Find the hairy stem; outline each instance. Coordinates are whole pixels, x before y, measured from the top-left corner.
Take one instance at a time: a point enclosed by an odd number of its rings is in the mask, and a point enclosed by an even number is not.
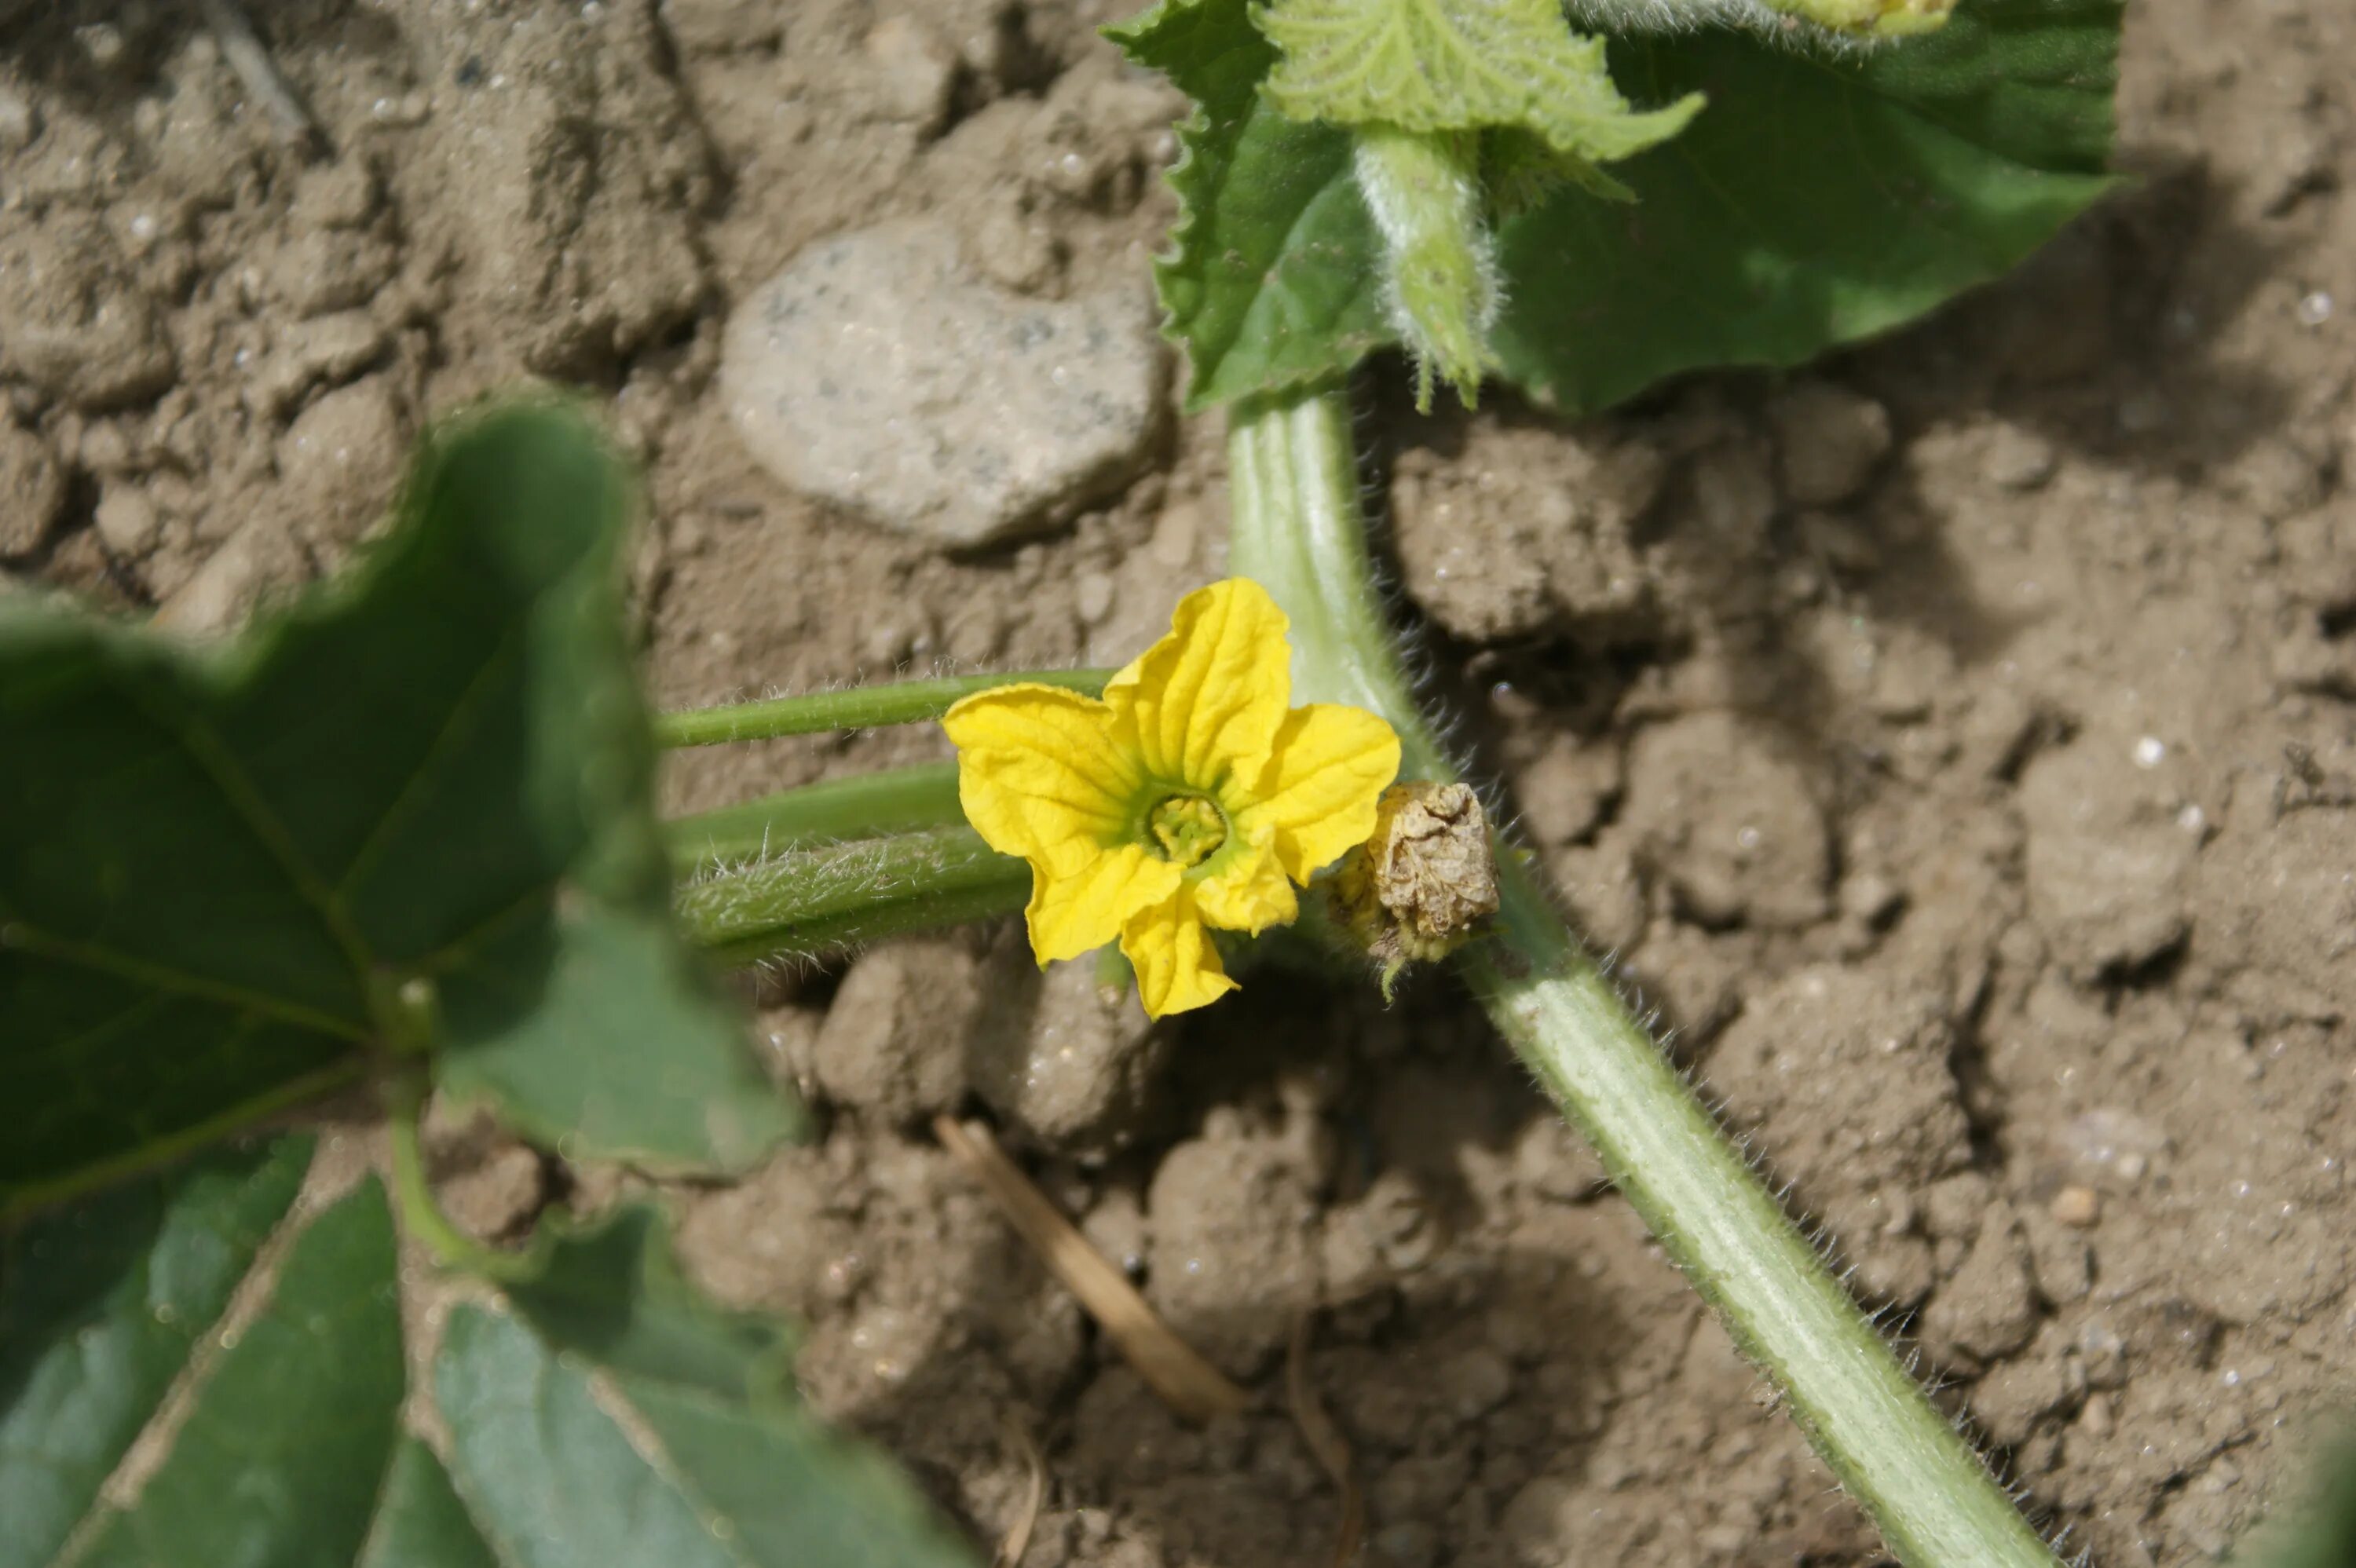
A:
[[[1501,849],[1504,903],[1497,937],[1467,949],[1462,972],[1494,1022],[1558,1105],[1593,1144],[1620,1189],[1749,1356],[1773,1381],[1811,1443],[1879,1525],[1891,1551],[1910,1568],[2051,1568],[2055,1559],[1964,1440],[1935,1408],[1569,931],[1520,853]],[[1372,585],[1346,395],[1333,389],[1243,406],[1233,413],[1229,437],[1234,570],[1259,580],[1293,618],[1297,699],[1345,700],[1384,714],[1402,734],[1408,774],[1445,779],[1453,772],[1417,707]]]
[[[755,860],[775,853],[822,843],[957,826],[965,821],[958,800],[957,763],[943,762],[819,782],[664,823],[663,832],[675,870],[687,873],[707,865]]]
[[[658,742],[667,748],[691,747],[921,721],[938,718],[957,701],[976,692],[1013,684],[1044,684],[1098,696],[1112,671],[1087,669],[1061,669],[939,678],[862,686],[754,702],[657,714],[655,721]]]
[[[1474,401],[1488,353],[1486,342],[1500,304],[1494,241],[1485,223],[1476,136],[1467,132],[1409,132],[1393,125],[1368,124],[1354,131],[1354,170],[1362,197],[1383,238],[1386,269],[1384,301],[1393,325],[1413,357],[1418,379],[1418,408],[1430,411],[1434,377],[1456,388],[1469,407]]]
[[[791,852],[680,887],[675,900],[682,933],[725,964],[747,964],[776,956],[814,956],[872,940],[1013,912],[1024,907],[1033,880],[1027,864],[992,851],[972,829],[962,827]]]

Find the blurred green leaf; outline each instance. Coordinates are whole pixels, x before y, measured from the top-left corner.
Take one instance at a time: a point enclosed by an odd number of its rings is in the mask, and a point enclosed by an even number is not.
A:
[[[2346,1568],[2356,1563],[2356,1435],[2344,1434],[2324,1450],[2308,1494],[2276,1518],[2268,1520],[2244,1546],[2254,1550],[2236,1550],[2231,1561],[2240,1568]]]
[[[498,1568],[498,1563],[466,1512],[438,1457],[413,1435],[402,1437],[387,1476],[376,1519],[355,1568]]]
[[[435,1371],[437,1399],[452,1432],[452,1476],[500,1562],[517,1568],[580,1568],[605,1563],[661,1563],[665,1567],[942,1568],[972,1563],[971,1554],[939,1526],[907,1483],[878,1455],[825,1431],[791,1392],[787,1343],[776,1325],[721,1313],[691,1292],[671,1258],[663,1225],[649,1210],[624,1210],[592,1230],[559,1233],[540,1280],[509,1286],[513,1317],[477,1306],[460,1307],[449,1319]],[[605,1400],[619,1405],[660,1453],[649,1456],[626,1434]]]
[[[534,1277],[509,1283],[509,1301],[547,1343],[615,1371],[697,1388],[729,1400],[743,1401],[783,1390],[790,1376],[791,1341],[776,1321],[723,1312],[699,1297],[681,1274],[669,1248],[662,1218],[651,1208],[629,1205],[578,1227],[559,1218],[549,1221],[551,1239],[543,1265]]]
[[[614,1563],[970,1568],[972,1557],[883,1456],[824,1429],[794,1392],[787,1326],[715,1308],[685,1281],[656,1211],[629,1206],[585,1225],[554,1218],[529,1277],[506,1281],[504,1306],[463,1305],[448,1318],[436,1367],[436,1397],[450,1467],[400,1424],[407,1376],[391,1213],[373,1177],[286,1237],[267,1236],[293,1202],[309,1157],[310,1140],[291,1137],[260,1153],[218,1153],[170,1177],[152,1179],[38,1219],[12,1238],[0,1294],[0,1568],[56,1564],[280,1568],[602,1568]],[[214,1330],[232,1294],[257,1265],[267,1298],[228,1333]],[[123,1469],[135,1438],[155,1451]]]
[[[1569,189],[1500,230],[1507,305],[1494,339],[1505,376],[1566,413],[1601,409],[1680,370],[1727,364],[1788,365],[1898,325],[2015,265],[2107,189],[2119,0],[1970,0],[1938,34],[1857,53],[1824,54],[1740,32],[1712,31],[1621,42],[1612,51],[1616,78],[1639,101],[1660,103],[1699,90],[1709,104],[1677,140],[1616,167],[1638,200],[1619,206]]]
[[[399,526],[352,571],[222,646],[199,648],[31,599],[0,602],[0,1102],[19,1109],[0,1160],[0,1209],[19,1208],[170,1154],[351,1076],[403,980],[432,986],[446,1048],[441,1076],[455,1092],[494,1101],[523,1129],[576,1150],[677,1166],[741,1166],[788,1129],[787,1115],[744,1051],[739,1024],[669,934],[666,860],[649,807],[654,752],[624,629],[618,560],[635,485],[582,415],[543,400],[455,420],[428,441],[404,490]]]
[[[1196,111],[1178,130],[1182,156],[1168,176],[1181,205],[1171,251],[1155,263],[1168,336],[1185,346],[1193,367],[1187,406],[1194,410],[1345,372],[1369,351],[1396,340],[1382,306],[1381,242],[1353,179],[1351,135],[1337,126],[1293,122],[1263,99],[1258,86],[1276,63],[1277,52],[1252,26],[1245,0],[1162,0],[1144,16],[1106,31],[1134,63],[1164,71],[1196,101]]]
[[[188,1168],[127,1186],[73,1211],[42,1216],[6,1239],[0,1278],[0,1568],[30,1568],[51,1560],[220,1315],[267,1236],[294,1201],[311,1154],[310,1139],[296,1137],[251,1150],[219,1150]]]
[[[126,1506],[100,1505],[86,1549],[70,1554],[83,1568],[207,1568],[350,1563],[366,1539],[395,1441],[405,1378],[391,1216],[380,1188],[369,1178],[294,1238],[262,1311],[230,1341],[219,1339],[216,1363],[202,1371],[190,1403],[158,1466]]]

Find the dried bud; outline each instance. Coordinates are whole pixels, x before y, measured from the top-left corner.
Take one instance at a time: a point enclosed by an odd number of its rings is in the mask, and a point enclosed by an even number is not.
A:
[[[1392,785],[1380,799],[1376,827],[1368,840],[1344,859],[1333,883],[1338,923],[1353,933],[1381,967],[1385,995],[1408,963],[1442,958],[1467,941],[1476,925],[1500,907],[1496,867],[1487,820],[1475,792],[1465,784],[1408,782]]]

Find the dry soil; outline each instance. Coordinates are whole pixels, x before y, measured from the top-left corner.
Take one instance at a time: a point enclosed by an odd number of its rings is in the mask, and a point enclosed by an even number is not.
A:
[[[2179,0],[2133,9],[2124,61],[2122,162],[2137,177],[2020,273],[1916,328],[1798,376],[1697,377],[1611,418],[1566,428],[1512,402],[1425,419],[1379,399],[1369,426],[1406,615],[1580,921],[1666,1017],[1687,1060],[2058,1531],[2115,1568],[2206,1562],[2291,1478],[2309,1423],[2356,1390],[2356,475],[2355,15],[2332,0]],[[1115,64],[1102,0],[290,0],[250,6],[320,137],[299,146],[238,80],[189,5],[0,2],[0,568],[205,628],[332,566],[378,515],[420,420],[527,373],[596,388],[651,473],[654,521],[637,569],[654,691],[674,705],[916,667],[1123,660],[1222,562],[1219,421],[1162,421],[1139,475],[1026,540],[947,553],[790,491],[745,454],[714,387],[728,313],[815,240],[905,218],[950,224],[992,288],[1044,301],[1139,289],[1169,218],[1170,91]],[[1297,1312],[1322,1304],[1310,1369],[1357,1455],[1377,1565],[1867,1563],[1875,1540],[1599,1173],[1449,985],[1412,986],[1397,1007],[1280,973],[1174,1030],[1099,1004],[1088,973],[1032,977],[1002,931],[885,950],[766,987],[761,1038],[825,1111],[825,1137],[728,1189],[675,1189],[697,1271],[728,1299],[807,1315],[803,1379],[823,1406],[886,1445],[985,1542],[1016,1517],[1034,1444],[1049,1481],[1027,1568],[1251,1568],[1323,1561],[1336,1499],[1283,1408],[1280,1347]],[[921,1126],[948,1104],[992,1112],[1053,1195],[1262,1406],[1204,1431],[1177,1423],[1112,1356]],[[637,1183],[454,1132],[441,1145],[454,1205],[487,1232]],[[943,750],[916,730],[681,757],[665,788],[679,808]]]

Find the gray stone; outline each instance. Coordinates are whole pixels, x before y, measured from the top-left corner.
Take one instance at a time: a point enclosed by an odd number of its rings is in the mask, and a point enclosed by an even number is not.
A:
[[[1162,411],[1162,350],[1144,297],[1125,290],[1066,303],[1020,298],[977,281],[963,264],[950,229],[918,220],[847,234],[814,245],[739,305],[727,329],[719,379],[733,421],[755,460],[787,485],[901,531],[952,546],[979,545],[1046,524],[1116,488],[1140,468]]]

